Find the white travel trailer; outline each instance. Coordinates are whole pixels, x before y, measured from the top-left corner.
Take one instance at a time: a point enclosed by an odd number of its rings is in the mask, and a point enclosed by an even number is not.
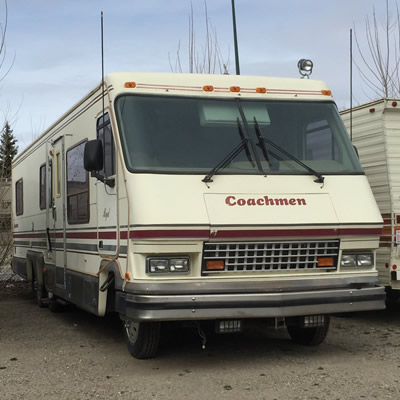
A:
[[[381,283],[388,289],[389,298],[398,298],[400,294],[400,139],[399,135],[400,127],[400,99],[380,99],[379,100],[358,106],[352,109],[352,118],[349,110],[345,110],[340,113],[349,133],[350,131],[350,119],[352,119],[352,140],[359,153],[360,160],[380,210],[384,223],[383,230],[378,250],[376,263]]]
[[[270,319],[280,326],[286,326],[291,337],[301,344],[319,344],[324,340],[329,326],[329,314],[384,308],[385,289],[379,285],[374,261],[382,226],[381,215],[327,86],[321,81],[221,75],[114,73],[105,78],[104,92],[101,85],[65,114],[14,161],[13,172],[14,271],[32,282],[39,305],[48,304],[53,311],[60,302],[69,302],[102,317],[108,310],[120,314],[130,353],[136,358],[147,358],[156,355],[162,321],[188,321],[201,329],[201,321],[214,321],[218,332],[240,331],[246,319]]]

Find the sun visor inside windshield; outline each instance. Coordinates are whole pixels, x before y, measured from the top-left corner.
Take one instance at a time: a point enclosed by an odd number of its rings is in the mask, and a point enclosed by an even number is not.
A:
[[[229,104],[225,102],[214,102],[210,101],[199,104],[199,112],[200,122],[202,126],[218,125],[221,126],[236,126],[237,122],[237,119],[242,120],[238,107],[235,103]],[[241,103],[247,122],[250,124],[254,123],[254,119],[255,117],[259,125],[270,125],[270,119],[268,111],[265,104],[249,103]]]

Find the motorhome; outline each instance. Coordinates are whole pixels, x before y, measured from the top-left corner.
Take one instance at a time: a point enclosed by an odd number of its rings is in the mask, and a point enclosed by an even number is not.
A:
[[[316,345],[324,341],[332,314],[385,308],[385,292],[379,284],[375,265],[382,225],[381,215],[327,85],[321,81],[306,79],[287,79],[255,76],[151,73],[112,73],[96,88],[59,119],[16,158],[13,165],[13,183],[14,271],[32,283],[38,304],[54,310],[67,301],[99,316],[112,312],[119,313],[130,353],[137,358],[155,357],[164,321],[175,321],[196,326],[204,339],[203,323],[214,324],[217,332],[241,331],[249,319],[266,319],[276,326],[286,327],[292,339],[301,344]]]
[[[354,144],[358,150],[361,163],[373,192],[381,213],[384,223],[382,234],[377,255],[376,263],[381,283],[386,287],[389,299],[398,299],[400,295],[400,168],[400,142],[399,138],[400,122],[400,99],[392,99],[388,98],[374,101],[349,109],[341,111],[342,118]]]

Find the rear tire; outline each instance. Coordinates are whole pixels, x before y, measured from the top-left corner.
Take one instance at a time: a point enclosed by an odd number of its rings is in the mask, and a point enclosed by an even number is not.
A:
[[[315,346],[320,345],[325,339],[327,335],[329,330],[330,320],[330,316],[325,316],[325,321],[324,325],[320,327],[310,328],[306,328],[294,326],[287,326],[288,332],[292,340],[297,343],[302,345]]]
[[[38,282],[35,275],[32,281],[32,290],[34,298],[37,304],[40,308],[44,308],[48,305],[44,302],[44,289],[40,284],[39,286]]]
[[[138,359],[147,359],[152,358],[156,355],[160,339],[160,322],[142,322],[127,320],[123,322],[124,333],[127,342],[128,350],[132,356]]]

